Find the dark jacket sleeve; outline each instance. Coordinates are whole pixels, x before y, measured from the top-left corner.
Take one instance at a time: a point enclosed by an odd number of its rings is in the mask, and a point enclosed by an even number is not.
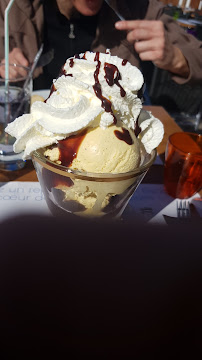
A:
[[[173,45],[177,46],[182,52],[188,63],[190,70],[190,74],[188,78],[184,78],[173,74],[172,78],[178,83],[182,84],[186,83],[190,85],[202,82],[202,42],[198,40],[192,35],[188,34],[173,18],[163,13],[164,6],[159,1],[155,0],[150,0],[150,1],[146,17],[147,20],[161,20],[164,24],[166,34]]]

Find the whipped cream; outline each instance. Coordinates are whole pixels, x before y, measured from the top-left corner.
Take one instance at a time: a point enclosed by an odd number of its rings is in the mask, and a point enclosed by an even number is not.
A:
[[[108,54],[87,52],[67,60],[63,69],[63,74],[59,78],[54,80],[51,92],[48,98],[45,102],[36,101],[31,107],[31,113],[23,115],[7,126],[6,131],[12,136],[17,138],[14,144],[14,152],[20,152],[24,150],[24,159],[30,156],[34,150],[51,145],[59,141],[77,133],[83,129],[89,127],[99,127],[106,128],[114,123],[124,123],[128,128],[135,129],[137,119],[142,108],[142,103],[138,96],[138,91],[142,88],[144,81],[142,74],[139,69],[133,66],[129,62]],[[151,122],[154,126],[153,120],[145,125],[141,124],[141,128],[144,132],[143,140],[149,138],[150,145],[146,149],[149,153],[156,145],[156,140],[152,146],[151,131]],[[158,144],[162,140],[163,132],[163,128],[160,121],[156,118],[155,128],[159,129],[162,136],[158,136]],[[150,131],[150,136],[146,137],[147,127]]]

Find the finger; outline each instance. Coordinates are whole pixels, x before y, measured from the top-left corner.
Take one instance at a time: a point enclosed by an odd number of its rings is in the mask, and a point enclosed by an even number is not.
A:
[[[19,76],[17,69],[14,67],[9,67],[9,79],[12,79],[10,80],[18,78]]]
[[[139,53],[147,51],[158,51],[162,53],[163,53],[164,46],[163,45],[163,41],[155,39],[152,39],[148,40],[135,42],[134,47],[137,53]]]
[[[9,62],[15,64],[15,68],[13,68],[11,74],[17,78],[21,77],[25,77],[27,74],[27,70],[23,67],[28,67],[29,64],[28,61],[23,54],[20,48],[14,48],[12,52],[9,55]]]
[[[130,31],[127,35],[127,40],[132,43],[138,40],[141,41],[139,40],[144,40],[151,39],[153,36],[151,32],[146,29],[135,29],[137,30]]]
[[[17,75],[17,77],[23,77],[27,76],[28,70],[23,67],[21,66],[23,65],[17,65],[17,63],[14,69]]]
[[[27,67],[29,64],[28,60],[25,58],[21,51],[16,51],[15,56],[15,63],[23,66]]]
[[[27,71],[22,67],[15,64],[14,66],[9,66],[9,79],[16,79],[21,77],[25,77],[27,75]],[[5,69],[4,60],[3,60],[0,67],[0,74],[2,78],[5,78]]]
[[[127,20],[129,21],[123,20],[125,21],[119,21],[115,23],[115,26],[117,30],[128,30],[126,31],[137,29],[135,28],[140,28],[151,29],[162,26],[162,22],[161,21],[153,20]]]
[[[153,50],[155,51],[147,51],[139,53],[139,56],[141,60],[146,61],[150,61],[155,62],[160,61],[162,60],[161,55],[158,50]]]
[[[9,79],[15,79],[17,75],[17,72],[15,68],[11,67],[9,67],[8,71],[9,71],[8,75]],[[6,74],[5,68],[5,65],[4,61],[2,61],[1,65],[0,69],[1,67],[1,75],[4,79]]]

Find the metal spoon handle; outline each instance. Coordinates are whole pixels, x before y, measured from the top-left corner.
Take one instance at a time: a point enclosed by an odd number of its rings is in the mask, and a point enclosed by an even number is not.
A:
[[[43,50],[44,45],[42,44],[40,47],[40,48],[35,57],[29,72],[24,84],[21,92],[20,93],[20,94],[24,94],[26,88],[29,82],[36,67],[40,57]],[[18,117],[22,109],[23,105],[23,101],[22,100],[16,112],[15,117],[16,118]]]
[[[111,5],[109,0],[105,0],[105,1],[108,5],[114,12],[121,21],[125,20],[125,18]]]
[[[23,89],[27,89],[26,88],[31,78],[36,67],[38,62],[43,50],[44,45],[42,44],[40,47],[40,48],[35,57],[29,72],[23,87]]]

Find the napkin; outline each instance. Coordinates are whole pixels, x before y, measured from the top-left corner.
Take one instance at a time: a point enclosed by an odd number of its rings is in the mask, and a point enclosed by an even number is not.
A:
[[[43,195],[39,182],[12,182],[4,183],[0,182],[0,222],[7,219],[15,216],[27,214],[28,215],[51,215]]]
[[[146,223],[166,225],[165,215],[171,217],[177,217],[176,204],[176,200],[171,197],[166,193],[162,184],[146,184],[144,183],[139,185],[129,202],[122,216],[122,218],[125,222],[137,220]],[[0,222],[14,216],[26,214],[29,215],[33,214],[40,215],[48,215],[52,216],[47,205],[39,182],[10,182],[6,183],[0,183]],[[191,198],[187,200],[194,204],[197,211],[202,218],[202,202],[198,194],[196,194]]]

